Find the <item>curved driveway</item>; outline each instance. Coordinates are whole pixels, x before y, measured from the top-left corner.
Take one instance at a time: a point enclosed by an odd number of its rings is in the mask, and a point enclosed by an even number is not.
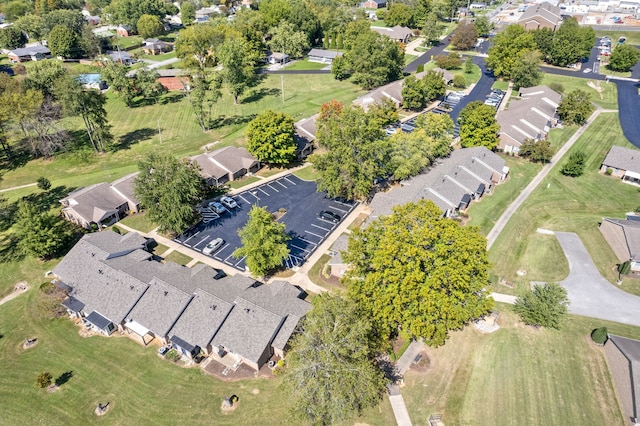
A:
[[[640,297],[632,295],[618,288],[601,276],[585,247],[579,238],[575,233],[555,232],[557,238],[569,263],[570,273],[568,277],[560,283],[563,287],[567,289],[570,302],[569,311],[574,314],[622,323],[636,326],[640,326]]]

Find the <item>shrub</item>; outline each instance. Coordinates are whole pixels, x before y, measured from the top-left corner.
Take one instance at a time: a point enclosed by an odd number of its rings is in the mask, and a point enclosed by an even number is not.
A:
[[[425,72],[424,71],[424,65],[418,65],[417,69],[417,73]]]
[[[611,175],[613,173],[613,169],[611,168],[607,168],[606,170],[606,174],[609,175]]]
[[[453,79],[453,86],[457,88],[465,88],[466,86],[466,81],[464,77],[460,75],[455,75]]]
[[[601,328],[594,329],[591,333],[591,339],[596,343],[601,345],[605,344],[608,339],[608,331],[607,327],[599,327]]]
[[[550,328],[559,329],[561,321],[568,311],[568,302],[567,291],[560,285],[556,283],[546,284],[535,286],[532,291],[517,299],[514,306],[514,310],[525,324]]]
[[[50,372],[43,372],[39,374],[38,375],[36,381],[36,386],[39,388],[44,389],[50,386],[53,378]]]
[[[564,88],[562,84],[560,83],[554,82],[549,84],[549,88],[559,93],[563,93],[564,92]]]
[[[446,55],[439,55],[435,57],[435,61],[438,67],[448,70],[456,69],[460,68],[462,64],[462,60],[459,54],[453,52]]]
[[[167,359],[170,361],[176,362],[176,361],[180,360],[181,356],[175,349],[171,349],[170,352],[169,350],[165,356],[166,360]]]
[[[584,172],[585,161],[586,157],[584,153],[580,151],[578,151],[571,154],[568,161],[564,165],[561,170],[561,173],[566,176],[575,177],[581,176]]]
[[[37,188],[38,188],[44,191],[48,191],[51,187],[51,183],[47,178],[43,177],[39,177],[37,180]]]

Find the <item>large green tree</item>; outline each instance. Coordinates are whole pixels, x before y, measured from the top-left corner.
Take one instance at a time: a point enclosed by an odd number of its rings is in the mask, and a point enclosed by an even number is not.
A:
[[[628,72],[637,63],[640,56],[640,51],[634,46],[626,44],[620,44],[615,47],[610,57],[609,64],[608,66],[611,70],[621,72]]]
[[[441,147],[435,151],[435,157],[443,157],[448,155],[451,149],[451,144],[453,140],[454,122],[448,114],[438,114],[431,112],[424,114],[422,114],[416,118],[415,124],[417,128],[424,129],[427,135],[437,141],[437,146]]]
[[[478,31],[475,24],[471,21],[463,20],[458,25],[451,38],[451,42],[456,50],[468,50],[474,47],[478,37]]]
[[[139,173],[134,182],[134,190],[142,205],[146,210],[149,218],[153,223],[158,224],[161,232],[167,232],[177,234],[183,231],[196,222],[197,214],[194,207],[201,199],[203,182],[196,165],[175,158],[169,153],[153,152],[139,162]]]
[[[313,308],[303,320],[301,332],[294,337],[291,344],[291,349],[287,357],[282,386],[292,404],[291,412],[296,419],[316,425],[330,425],[349,419],[361,413],[363,409],[377,405],[382,399],[385,389],[385,380],[381,369],[376,365],[374,360],[378,346],[374,331],[368,317],[351,302],[339,296],[325,293],[314,297],[312,301]]]
[[[294,138],[294,122],[291,116],[284,113],[267,110],[259,115],[248,124],[246,133],[247,139],[247,150],[260,161],[269,164],[288,164],[295,158],[296,148],[296,144]]]
[[[105,15],[108,16],[110,21],[116,24],[125,24],[130,26],[134,31],[137,30],[137,23],[141,16],[145,14],[156,16],[161,19],[167,14],[172,14],[178,11],[173,5],[162,0],[113,0],[105,9]]]
[[[269,272],[282,265],[283,261],[289,256],[289,249],[286,243],[290,240],[290,236],[285,232],[285,224],[276,222],[272,214],[263,207],[259,207],[254,204],[249,213],[249,217],[245,226],[237,232],[241,240],[242,246],[233,252],[233,257],[240,258],[246,257],[246,263],[251,273],[257,277],[263,277]]]
[[[183,25],[187,26],[191,25],[194,21],[196,17],[196,10],[194,4],[189,1],[183,1],[180,6],[180,17]]]
[[[432,101],[445,94],[446,90],[446,86],[443,79],[442,74],[432,70],[430,70],[419,80],[413,76],[409,76],[404,80],[402,92],[403,104],[403,108],[417,110],[421,109],[428,105]]]
[[[270,29],[271,38],[267,43],[272,51],[286,54],[293,58],[301,57],[310,46],[309,40],[307,34],[299,30],[291,23],[283,20],[278,26]]]
[[[595,109],[594,105],[591,103],[590,94],[585,91],[577,89],[563,96],[557,109],[559,117],[567,124],[576,124],[580,125],[584,124]]]
[[[426,17],[423,28],[421,34],[425,40],[425,44],[428,46],[436,44],[440,39],[445,27],[440,21],[435,13],[429,13]]]
[[[493,107],[486,105],[481,101],[473,101],[463,108],[458,118],[460,142],[463,147],[484,146],[491,150],[497,146],[498,142],[498,134],[500,127],[495,118],[496,111]]]
[[[17,28],[26,34],[31,42],[39,42],[43,40],[48,31],[45,19],[42,16],[30,14],[21,17],[14,23],[14,27]]]
[[[415,338],[422,338],[430,347],[445,344],[449,331],[458,329],[489,312],[493,305],[485,289],[488,284],[488,267],[486,239],[475,227],[463,226],[451,219],[442,217],[442,213],[432,201],[422,200],[418,202],[395,207],[392,214],[377,219],[364,229],[354,231],[350,237],[347,251],[343,253],[343,259],[352,266],[344,276],[343,283],[347,285],[349,295],[373,320],[378,332],[384,337],[391,337],[400,329]]]
[[[80,44],[80,40],[77,34],[67,27],[59,25],[57,25],[48,33],[47,44],[53,55],[56,56],[66,58],[75,58],[80,57],[81,53]]]
[[[243,37],[231,37],[222,44],[219,49],[218,58],[222,66],[219,76],[220,80],[234,99],[234,103],[238,104],[239,98],[255,80],[255,71],[259,53],[253,44],[248,42]]]
[[[194,73],[190,78],[183,81],[185,89],[185,94],[192,108],[196,120],[202,131],[207,131],[210,127],[212,116],[212,111],[213,107],[221,95],[216,79],[211,75],[205,72]]]
[[[373,187],[374,179],[386,175],[389,162],[390,145],[388,139],[384,137],[380,117],[372,112],[366,112],[357,106],[349,106],[326,117],[320,117],[317,121],[317,140],[319,145],[324,148],[327,152],[311,156],[314,167],[321,176],[318,186],[318,191],[327,191],[329,196],[341,196],[351,199],[361,199],[368,196]]]
[[[177,39],[175,45],[176,56],[183,60],[187,68],[198,68],[202,70],[215,64],[215,50],[224,40],[224,34],[215,28],[209,25],[192,25],[180,31]]]
[[[121,64],[113,62],[107,62],[102,71],[102,75],[109,86],[116,94],[128,107],[132,107],[134,104],[134,99],[136,95],[136,92],[134,79],[127,76],[128,68]]]
[[[385,24],[391,27],[396,26],[413,27],[414,23],[413,10],[412,6],[402,3],[392,3],[384,17]]]
[[[136,24],[138,33],[142,38],[147,38],[156,37],[160,35],[164,34],[164,26],[162,22],[159,17],[155,15],[145,14],[141,15]]]
[[[516,300],[514,307],[515,312],[518,313],[522,320],[525,324],[550,328],[559,329],[563,319],[567,315],[569,301],[566,290],[560,285],[556,283],[546,283],[541,285],[536,285],[532,290]]]
[[[390,138],[392,144],[390,160],[390,169],[395,180],[403,180],[418,174],[432,163],[434,159],[447,155],[450,151],[449,141],[444,138],[437,139],[429,135],[425,129],[420,128],[416,128],[412,133],[401,132],[393,134]]]
[[[82,32],[82,28],[86,21],[83,16],[78,10],[58,9],[47,13],[44,17],[48,31],[51,31],[54,27],[59,25],[67,28],[79,36]]]
[[[0,30],[0,48],[8,49],[11,50],[19,48],[24,47],[27,41],[27,37],[25,35],[20,29],[12,27],[8,27]]]
[[[486,62],[489,69],[491,69],[496,77],[511,77],[511,73],[519,58],[524,50],[536,50],[536,45],[533,34],[525,31],[523,27],[515,25],[509,25],[506,29],[495,36],[492,41],[492,46],[488,51],[488,56]]]
[[[519,58],[512,69],[511,74],[511,78],[513,82],[514,89],[518,90],[521,88],[532,87],[540,84],[543,77],[543,72],[539,69],[540,59],[540,55],[538,51],[528,51],[526,50],[521,53]]]
[[[68,73],[67,69],[58,61],[43,61],[31,64],[28,75],[24,80],[24,87],[27,89],[31,89],[39,91],[46,97],[55,97],[54,91],[54,87],[57,81],[63,77]]]
[[[17,219],[13,229],[14,233],[18,240],[18,247],[24,254],[40,258],[50,258],[60,253],[69,240],[71,233],[67,222],[63,221],[60,217],[47,212],[40,211],[35,205],[27,201],[22,200],[18,202],[17,213]]]
[[[550,52],[546,56],[551,64],[563,67],[575,63],[579,62],[584,58],[589,57],[591,50],[595,42],[595,31],[590,27],[581,27],[578,23],[575,18],[571,17],[564,20],[560,27],[556,30]]]

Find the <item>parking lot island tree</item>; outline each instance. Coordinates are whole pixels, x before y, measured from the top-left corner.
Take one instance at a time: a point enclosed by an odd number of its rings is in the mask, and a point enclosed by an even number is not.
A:
[[[284,113],[268,110],[261,113],[248,124],[246,133],[247,139],[247,150],[261,162],[269,164],[288,164],[295,158],[296,152],[296,144],[294,138],[294,123],[292,117]]]
[[[242,246],[237,249],[233,252],[233,256],[237,258],[246,257],[246,263],[252,275],[256,277],[264,277],[268,273],[281,265],[289,254],[289,249],[287,243],[291,237],[285,232],[285,224],[276,222],[273,216],[265,207],[260,207],[254,204],[249,213],[249,217],[245,226],[237,232],[241,240]]]
[[[539,67],[540,61],[540,52],[525,50],[520,55],[511,72],[511,78],[513,82],[513,87],[516,91],[522,88],[532,87],[540,84],[544,75]]]
[[[395,207],[392,214],[377,219],[364,229],[355,230],[350,237],[347,251],[343,252],[343,259],[352,266],[341,280],[347,287],[349,295],[366,314],[370,315],[378,333],[385,338],[393,337],[400,329],[415,338],[422,338],[430,347],[444,345],[450,331],[460,329],[470,322],[488,313],[493,308],[493,300],[489,298],[487,292],[489,263],[487,258],[486,239],[476,227],[462,226],[452,219],[442,217],[442,213],[431,200],[422,200],[418,202]]]
[[[196,165],[177,159],[168,153],[153,152],[139,162],[139,173],[134,182],[134,192],[138,197],[150,220],[159,226],[160,232],[178,234],[196,222],[198,216],[194,207],[201,199],[203,182]]]
[[[374,359],[379,345],[367,315],[360,311],[354,303],[338,295],[325,293],[317,296],[312,300],[313,309],[308,313],[301,326],[302,330],[292,341],[291,349],[287,357],[282,386],[292,403],[291,411],[295,418],[316,425],[328,425],[352,418],[356,414],[360,414],[364,408],[375,406],[381,401],[385,388],[385,380],[381,369],[376,366]]]
[[[385,176],[388,172],[390,149],[390,141],[384,137],[383,124],[387,117],[381,117],[382,108],[374,109],[367,112],[356,106],[344,106],[340,109],[334,108],[325,115],[321,114],[317,121],[317,139],[320,146],[324,148],[326,153],[312,155],[311,160],[320,177],[318,184],[318,191],[327,191],[328,195],[333,197],[341,196],[351,200],[364,198],[369,195],[373,187],[375,179]]]
[[[489,105],[485,105],[482,101],[473,101],[463,108],[458,118],[460,141],[462,147],[484,146],[492,151],[498,145],[498,134],[500,127],[495,118],[495,109]]]

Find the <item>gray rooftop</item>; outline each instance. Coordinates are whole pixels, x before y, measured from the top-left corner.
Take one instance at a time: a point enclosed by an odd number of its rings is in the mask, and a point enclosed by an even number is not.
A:
[[[640,173],[640,151],[635,149],[613,145],[603,162],[605,166],[622,170]]]
[[[334,51],[322,49],[318,49],[314,48],[315,49],[311,49],[308,53],[308,56],[315,56],[329,59],[333,59],[339,56],[342,56],[343,53],[341,52]]]
[[[521,16],[518,20],[518,23],[537,19],[542,18],[555,25],[557,25],[562,21],[560,8],[551,4],[548,2],[543,2],[538,4],[529,6],[526,10]]]
[[[249,153],[246,149],[229,146],[217,150],[192,157],[192,160],[198,164],[204,177],[216,177],[218,178],[223,176],[222,172],[234,174],[243,169],[249,169],[258,163],[258,160]]]
[[[624,219],[607,218],[603,218],[603,220],[619,226],[622,232],[622,236],[618,232],[618,235],[624,238],[624,245],[625,243],[629,254],[629,259],[640,261],[640,221]]]
[[[112,188],[119,194],[136,205],[140,203],[137,197],[134,192],[134,183],[137,176],[140,172],[135,172],[116,180],[111,183]]]
[[[396,26],[390,28],[388,27],[378,27],[374,26],[370,27],[370,29],[381,34],[386,35],[392,39],[397,40],[404,40],[412,34],[412,30],[409,28],[396,25]]]
[[[35,45],[28,47],[20,48],[10,51],[10,53],[15,55],[19,57],[25,56],[29,56],[39,54],[43,54],[47,55],[52,53],[51,52],[48,47],[40,45]]]
[[[341,234],[336,240],[331,247],[331,251],[334,253],[331,260],[329,262],[330,265],[338,265],[344,263],[342,259],[341,253],[347,250],[348,246],[349,236],[348,234]]]

